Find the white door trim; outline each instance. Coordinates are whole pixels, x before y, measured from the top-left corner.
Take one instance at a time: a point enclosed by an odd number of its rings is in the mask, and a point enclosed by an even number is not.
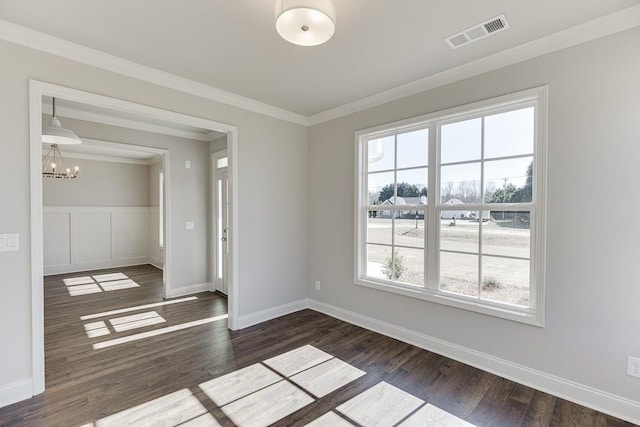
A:
[[[35,80],[29,80],[30,173],[31,265],[32,323],[32,359],[33,395],[39,394],[45,391],[44,336],[43,248],[43,219],[41,166],[42,158],[42,96],[53,96],[85,104],[133,113],[150,118],[165,120],[185,125],[194,126],[226,133],[229,153],[229,183],[231,194],[230,219],[231,239],[229,259],[230,267],[229,271],[228,322],[229,328],[233,330],[237,329],[238,297],[239,293],[237,284],[238,270],[238,212],[237,208],[238,194],[238,127],[231,125],[169,111],[66,87]],[[171,240],[170,221],[170,187],[169,152],[165,152],[166,207],[165,228],[165,242]],[[166,277],[165,296],[171,291],[170,272],[170,244],[165,244],[165,273]]]

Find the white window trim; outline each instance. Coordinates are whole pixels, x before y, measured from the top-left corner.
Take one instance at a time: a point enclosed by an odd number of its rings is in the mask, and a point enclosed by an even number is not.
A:
[[[548,86],[542,86],[478,102],[357,131],[355,135],[355,207],[354,254],[355,258],[354,283],[361,286],[419,299],[541,327],[545,325],[546,249],[546,228],[547,160]],[[437,164],[431,159],[436,159],[436,132],[431,131],[440,123],[476,115],[487,115],[499,110],[510,110],[527,103],[535,104],[536,119],[534,157],[534,183],[533,202],[535,206],[535,216],[532,220],[531,259],[531,308],[519,308],[444,292],[437,289],[437,270],[425,264],[425,287],[407,285],[377,278],[373,279],[363,275],[366,270],[366,241],[367,229],[365,197],[367,193],[366,183],[367,159],[363,147],[366,140],[427,127],[431,127],[429,134],[429,184],[437,182]],[[437,262],[436,239],[439,233],[437,229],[430,229],[426,227],[425,258],[428,252],[433,251]],[[437,215],[437,207],[435,197],[440,192],[430,186],[426,216]],[[508,204],[509,209],[517,209],[517,204]]]

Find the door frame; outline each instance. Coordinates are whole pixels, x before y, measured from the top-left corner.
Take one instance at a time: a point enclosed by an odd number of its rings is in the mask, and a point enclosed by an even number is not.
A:
[[[217,291],[216,283],[217,281],[217,271],[218,267],[217,262],[218,253],[217,252],[218,242],[221,236],[218,236],[217,229],[217,197],[219,197],[216,184],[216,176],[218,172],[217,161],[221,158],[228,157],[228,148],[225,148],[211,153],[210,165],[211,207],[210,206],[211,211],[210,220],[212,225],[211,230],[211,243],[210,247],[211,261],[211,282],[213,291]],[[224,168],[224,170],[227,174],[228,181],[229,166]],[[229,278],[229,271],[228,267],[226,273],[228,281]],[[231,202],[231,195],[227,194],[228,201]],[[227,288],[227,294],[229,291]]]
[[[230,240],[228,287],[228,328],[234,330],[238,328],[238,302],[239,292],[237,280],[238,276],[238,211],[237,207],[238,195],[238,127],[223,123],[187,115],[45,82],[29,79],[29,86],[30,206],[31,281],[32,353],[32,377],[33,396],[45,391],[44,310],[43,220],[42,183],[41,171],[42,155],[42,96],[52,96],[93,106],[101,107],[190,126],[226,133],[229,162],[230,211]],[[165,269],[166,274],[165,297],[171,288],[170,266],[171,260],[171,232],[170,223],[171,213],[169,153],[167,151],[165,169]]]

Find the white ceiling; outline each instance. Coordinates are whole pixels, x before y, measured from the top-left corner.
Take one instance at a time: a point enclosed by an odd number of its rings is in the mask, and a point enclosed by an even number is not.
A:
[[[337,13],[337,28],[334,37],[326,44],[314,47],[301,47],[290,44],[279,37],[274,24],[274,0],[194,0],[183,2],[172,0],[145,0],[100,2],[81,0],[0,0],[0,18],[54,36],[306,116],[311,116],[414,81],[419,80],[639,4],[640,0],[459,0],[454,2],[439,0],[334,0]],[[443,40],[447,36],[501,14],[505,14],[511,25],[511,29],[455,50],[450,49]]]

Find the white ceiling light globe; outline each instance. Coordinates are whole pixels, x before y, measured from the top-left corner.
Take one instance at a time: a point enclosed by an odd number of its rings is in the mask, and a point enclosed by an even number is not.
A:
[[[336,17],[335,8],[331,0],[277,0],[275,13],[276,17],[276,28],[279,34],[286,40],[294,44],[305,46],[315,46],[326,42],[332,37],[335,31],[335,27]]]

